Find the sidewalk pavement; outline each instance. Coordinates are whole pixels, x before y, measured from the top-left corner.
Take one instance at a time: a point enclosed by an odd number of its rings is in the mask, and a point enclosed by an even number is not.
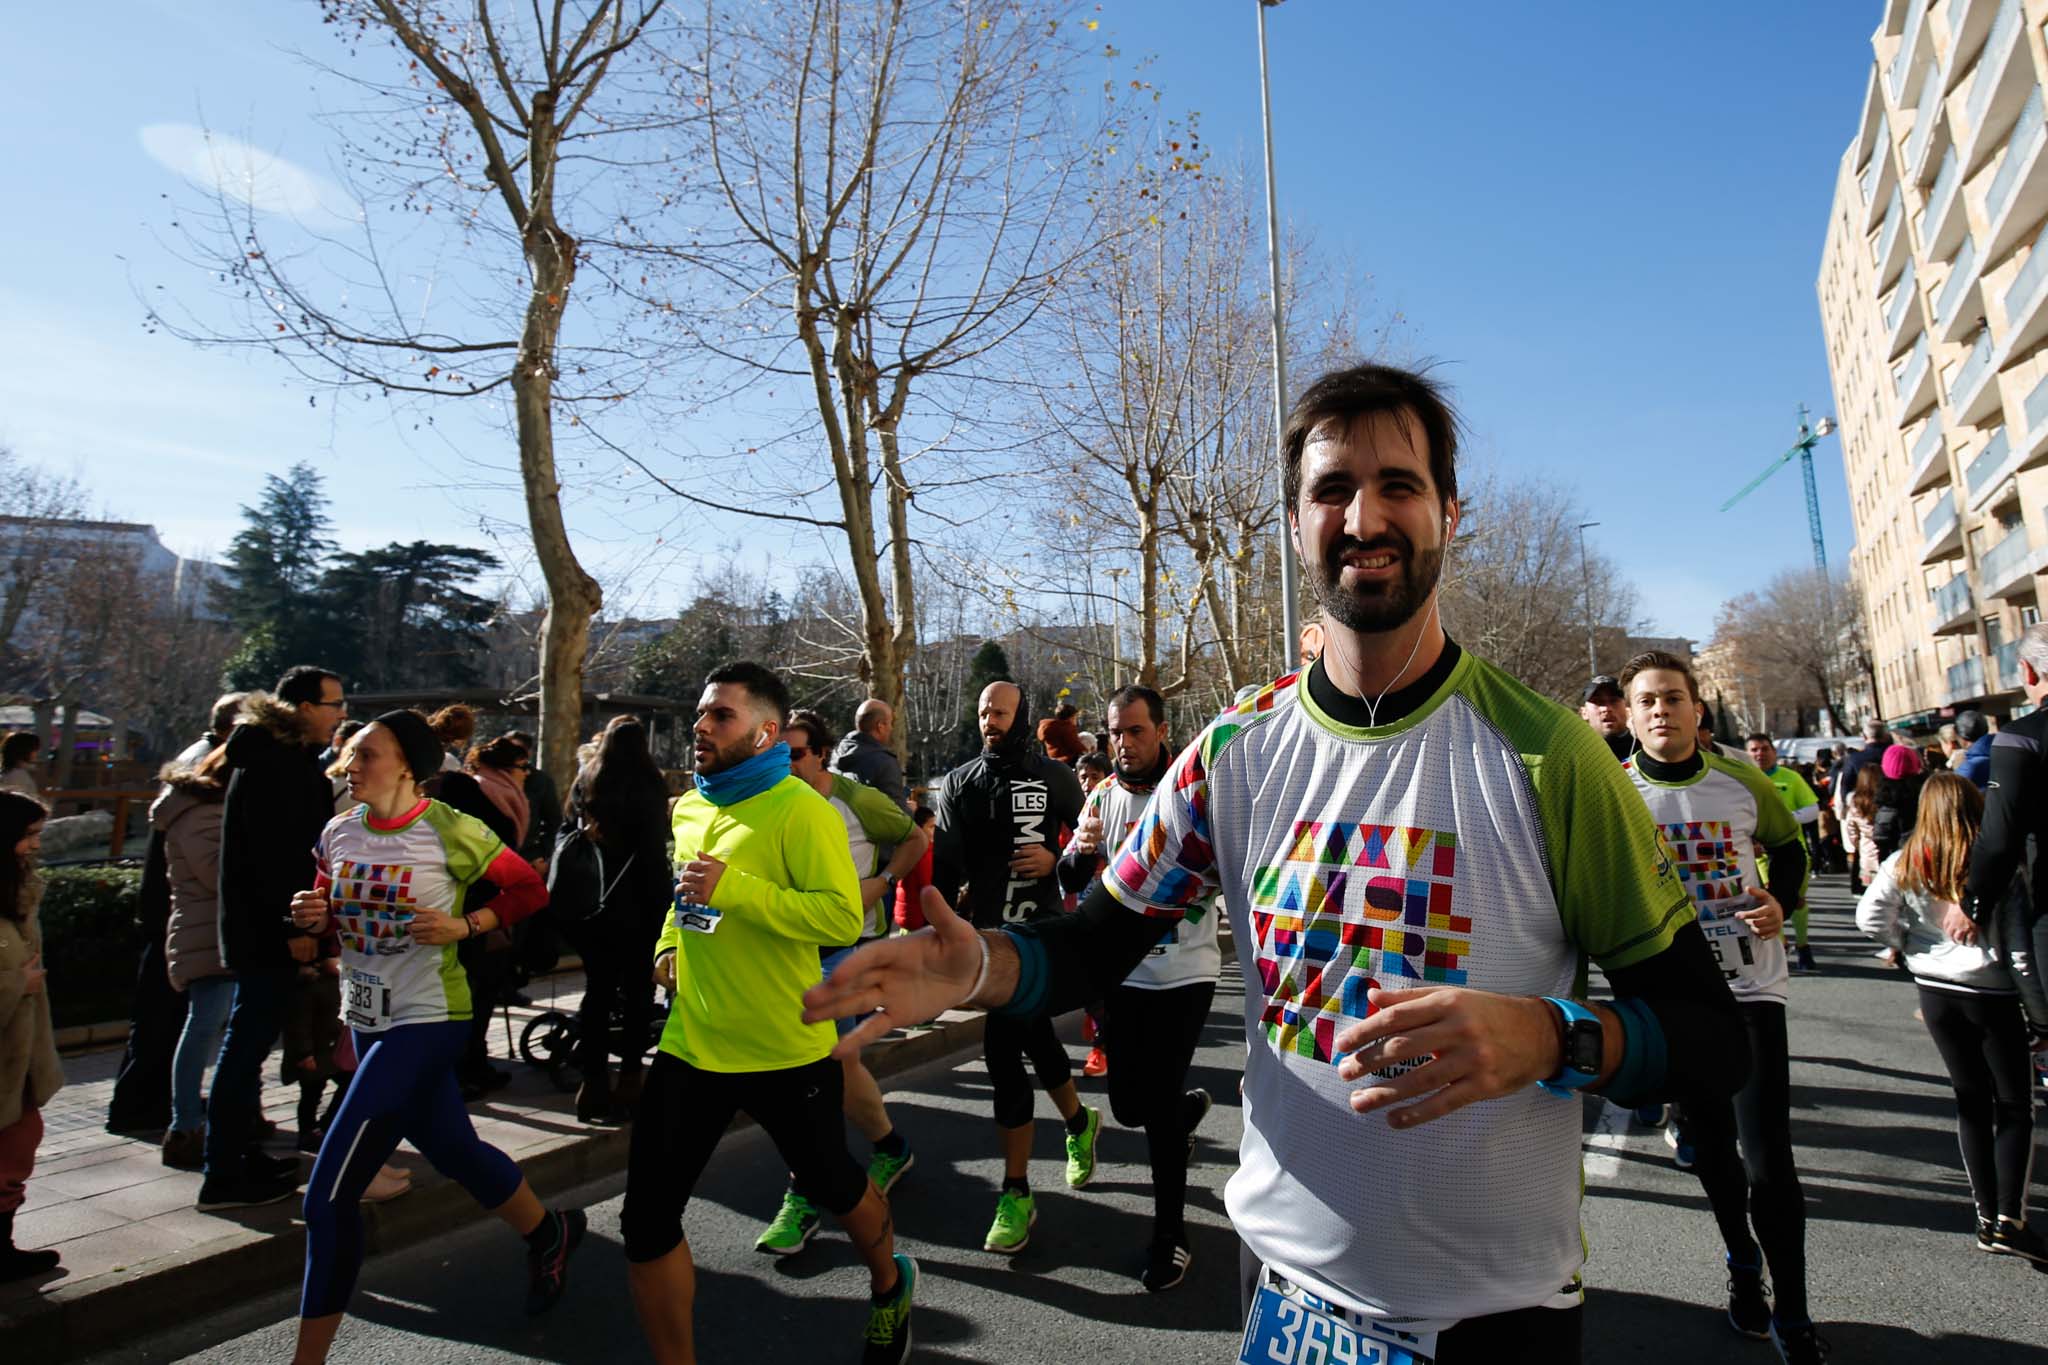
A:
[[[296,1199],[261,1208],[202,1215],[194,1209],[201,1176],[163,1167],[157,1145],[107,1133],[102,1125],[122,1051],[117,1047],[66,1056],[67,1085],[44,1111],[46,1133],[14,1231],[17,1246],[60,1250],[64,1266],[52,1275],[0,1286],[0,1337],[8,1360],[56,1364],[163,1326],[299,1282],[305,1235]],[[469,1106],[478,1134],[511,1155],[543,1197],[625,1169],[630,1128],[591,1128],[574,1119],[573,1094],[558,1090],[547,1073],[514,1057],[514,1047],[527,1022],[548,1007],[573,1011],[582,994],[581,972],[566,972],[532,982],[526,992],[537,1008],[512,1008],[509,1036],[500,1016],[491,1029],[491,1053],[514,1072],[509,1086]],[[426,1240],[463,1221],[487,1217],[460,1187],[438,1173],[407,1144],[393,1159],[413,1172],[413,1191],[387,1203],[363,1206],[367,1249],[373,1253]],[[873,1074],[883,1078],[980,1042],[982,1015],[952,1010],[927,1027],[890,1034],[864,1054]],[[277,1083],[277,1053],[266,1061],[265,1115],[279,1124],[273,1152],[294,1151],[298,1086]]]

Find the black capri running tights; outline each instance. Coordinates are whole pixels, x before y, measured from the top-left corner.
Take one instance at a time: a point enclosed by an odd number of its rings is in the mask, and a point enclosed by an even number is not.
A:
[[[1922,986],[1919,991],[1922,1015],[1950,1075],[1956,1100],[1960,1148],[1979,1218],[2024,1221],[2035,1129],[2029,1090],[2032,1070],[2028,1038],[2018,997],[2009,995],[1969,995]]]
[[[1033,1094],[1024,1063],[1028,1055],[1041,1087],[1049,1093],[1072,1080],[1071,1065],[1064,1046],[1056,1036],[1051,1019],[1043,1017],[1021,1022],[993,1012],[987,1016],[984,1039],[984,1059],[994,1091],[994,1118],[999,1126],[1012,1129],[1030,1124],[1033,1116]]]

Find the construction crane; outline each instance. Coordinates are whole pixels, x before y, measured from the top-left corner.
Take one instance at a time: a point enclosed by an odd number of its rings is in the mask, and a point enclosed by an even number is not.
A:
[[[1813,449],[1819,439],[1837,430],[1832,420],[1824,417],[1817,425],[1809,426],[1807,405],[1802,404],[1799,409],[1799,440],[1774,460],[1744,487],[1722,504],[1719,511],[1726,512],[1768,480],[1796,456],[1801,462],[1810,534],[1815,562],[1825,585],[1828,572],[1813,461]]]

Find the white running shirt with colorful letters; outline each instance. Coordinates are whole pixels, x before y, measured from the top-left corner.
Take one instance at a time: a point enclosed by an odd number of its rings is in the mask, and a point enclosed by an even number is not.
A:
[[[1353,1111],[1333,1053],[1334,1035],[1370,1012],[1367,991],[1441,983],[1523,995],[1563,995],[1583,987],[1586,954],[1613,970],[1663,952],[1691,912],[1642,808],[1608,750],[1577,717],[1466,652],[1430,699],[1400,721],[1365,730],[1323,715],[1303,677],[1287,676],[1220,716],[1169,768],[1149,805],[1102,875],[1106,889],[1135,911],[1168,918],[1215,890],[1227,906],[1245,975],[1246,1070],[1241,1164],[1226,1188],[1227,1209],[1242,1240],[1266,1265],[1318,1296],[1406,1330],[1434,1331],[1471,1316],[1579,1301],[1581,1103],[1530,1087],[1406,1131]]]
[[[467,977],[453,942],[437,947],[414,944],[409,927],[415,911],[423,907],[459,917],[468,888],[483,875],[505,846],[484,824],[437,801],[426,801],[415,816],[394,828],[374,828],[363,805],[332,819],[314,849],[342,947],[343,1024],[359,1032],[376,1033],[399,1024],[471,1019],[473,1011]]]
[[[1782,933],[1764,941],[1735,915],[1757,904],[1745,888],[1763,885],[1754,848],[1756,841],[1769,848],[1801,839],[1799,826],[1768,777],[1752,765],[1703,751],[1701,771],[1680,783],[1666,783],[1650,778],[1633,759],[1625,766],[1657,825],[1658,832],[1695,907],[1702,930],[1732,993],[1741,1001],[1787,1002],[1789,972]]]

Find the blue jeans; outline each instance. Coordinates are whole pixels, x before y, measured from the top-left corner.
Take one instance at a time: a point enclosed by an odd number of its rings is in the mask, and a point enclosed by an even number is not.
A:
[[[190,1133],[201,1128],[205,1120],[201,1094],[205,1068],[217,1058],[235,992],[235,977],[228,975],[218,975],[191,981],[186,988],[187,1014],[173,1057],[171,1077],[172,1131]]]
[[[284,1010],[296,981],[295,967],[262,967],[237,974],[232,1004],[207,1109],[207,1129],[204,1147],[204,1167],[207,1178],[234,1178],[242,1175],[245,1155],[254,1147],[253,1130],[260,1111],[263,1064],[280,1034]]]

